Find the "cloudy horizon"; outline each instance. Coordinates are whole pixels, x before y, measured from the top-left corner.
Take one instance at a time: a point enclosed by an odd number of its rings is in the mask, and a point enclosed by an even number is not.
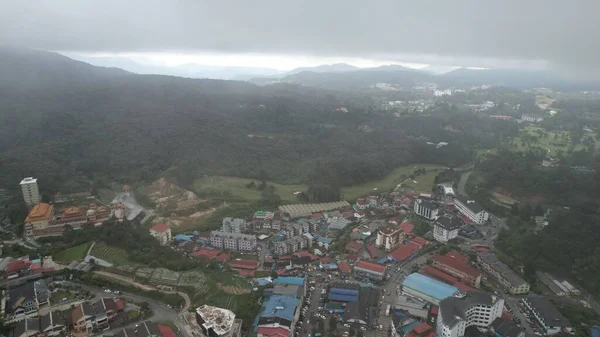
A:
[[[596,56],[600,50],[600,31],[596,26],[595,14],[600,8],[600,2],[591,0],[568,2],[533,0],[525,2],[513,0],[495,1],[458,0],[453,2],[384,0],[373,3],[335,0],[324,2],[295,3],[266,0],[251,2],[238,0],[169,2],[156,0],[103,1],[100,6],[98,2],[70,0],[41,0],[34,3],[6,1],[0,3],[0,44],[20,45],[38,49],[87,54],[138,55],[137,61],[162,55],[162,62],[173,65],[199,55],[214,63],[209,55],[221,55],[220,60],[227,65],[237,58],[243,66],[264,67],[286,70],[296,67],[343,62],[358,65],[409,64],[424,65],[431,64],[466,67],[550,69],[578,76],[597,76],[600,72],[600,61]]]

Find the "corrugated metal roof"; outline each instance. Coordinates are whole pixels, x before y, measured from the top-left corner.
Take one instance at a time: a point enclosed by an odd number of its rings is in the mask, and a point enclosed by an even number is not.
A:
[[[409,275],[408,275],[402,284],[403,287],[407,287],[440,300],[451,296],[459,290],[455,287],[428,277],[418,273],[414,273]]]

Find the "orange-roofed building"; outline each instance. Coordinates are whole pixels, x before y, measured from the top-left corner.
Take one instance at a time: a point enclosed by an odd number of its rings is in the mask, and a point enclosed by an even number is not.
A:
[[[154,237],[158,240],[161,245],[168,245],[172,240],[171,230],[168,224],[159,224],[154,226],[150,229],[150,235]]]
[[[25,221],[25,227],[27,235],[33,236],[35,230],[40,230],[44,229],[48,227],[49,223],[54,217],[54,206],[47,203],[38,203],[31,209]]]

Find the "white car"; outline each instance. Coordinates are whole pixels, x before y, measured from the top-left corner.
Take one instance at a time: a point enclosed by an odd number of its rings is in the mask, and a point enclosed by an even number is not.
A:
[[[111,290],[109,289],[105,289],[104,292],[107,293],[111,293]]]

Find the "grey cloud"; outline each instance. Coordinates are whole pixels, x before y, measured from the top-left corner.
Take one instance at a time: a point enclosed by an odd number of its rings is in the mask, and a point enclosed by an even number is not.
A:
[[[188,52],[192,51],[251,52],[394,59],[401,55],[435,55],[448,60],[481,58],[507,60],[545,61],[573,72],[594,72],[600,69],[600,32],[596,16],[600,9],[600,0],[559,1],[555,0],[457,0],[453,1],[333,0],[312,1],[240,0],[107,0],[101,1],[67,0],[0,1],[0,44],[16,44],[42,49],[72,51],[171,51]]]

